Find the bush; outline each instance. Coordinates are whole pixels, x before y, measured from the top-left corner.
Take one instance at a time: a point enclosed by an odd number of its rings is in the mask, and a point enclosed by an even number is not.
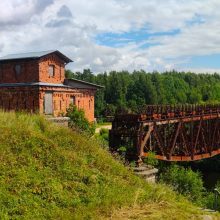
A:
[[[72,107],[71,105],[67,111],[67,115],[70,119],[69,126],[70,127],[79,131],[89,133],[87,134],[93,135],[95,132],[95,125],[91,123],[85,118],[85,114],[83,110],[81,109],[79,110],[76,108],[77,107],[72,105]]]
[[[215,194],[213,190],[212,192],[208,192],[204,200],[205,206],[210,209],[218,209],[216,210],[220,211],[220,198],[219,194],[217,197],[217,201],[215,201]],[[215,186],[215,190],[216,188],[220,193],[220,183],[219,180]],[[217,203],[217,204],[214,203],[218,202]]]
[[[104,128],[101,128],[100,130],[100,134],[101,138],[108,142],[109,140],[109,130]]]
[[[145,158],[144,159],[144,163],[148,164],[146,165],[157,166],[158,165],[158,161],[155,156],[155,153],[153,152],[149,152],[147,157]]]
[[[201,175],[199,172],[193,172],[190,168],[186,168],[175,165],[171,165],[173,166],[168,167],[164,172],[160,174],[160,181],[169,185],[176,191],[185,196],[190,200],[200,205],[203,203],[202,199],[204,195],[205,191],[205,188],[203,187],[203,183]]]
[[[109,145],[108,142],[109,138],[108,129],[101,128],[99,132],[97,133],[95,133],[94,137],[95,137],[101,147],[105,149],[109,149]]]

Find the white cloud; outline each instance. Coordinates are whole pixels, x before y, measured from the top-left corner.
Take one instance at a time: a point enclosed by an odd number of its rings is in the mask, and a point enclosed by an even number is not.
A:
[[[52,49],[58,49],[70,56],[75,62],[68,67],[76,71],[86,68],[91,68],[93,72],[127,69],[125,70],[144,69],[148,71],[157,70],[177,69],[178,65],[188,61],[190,57],[197,55],[207,55],[220,53],[220,16],[219,12],[220,8],[220,0],[162,0],[110,0],[106,1],[100,0],[70,0],[9,0],[0,2],[1,13],[0,16],[0,55],[5,55],[11,53]],[[179,33],[175,35],[158,36],[153,36],[145,41],[148,43],[155,44],[146,48],[140,47],[144,42],[132,42],[116,48],[100,45],[94,40],[97,34],[109,32],[115,33],[124,32],[128,32],[146,27],[149,33],[159,32],[168,32],[179,29]]]
[[[178,68],[175,70],[180,71],[190,72],[199,73],[213,73],[211,74],[216,73],[220,73],[220,68]]]
[[[20,25],[23,24],[30,22],[31,17],[35,15],[36,14],[41,14],[47,7],[53,3],[53,0],[11,0],[7,1],[1,1],[0,4],[1,11],[0,16],[0,26]]]

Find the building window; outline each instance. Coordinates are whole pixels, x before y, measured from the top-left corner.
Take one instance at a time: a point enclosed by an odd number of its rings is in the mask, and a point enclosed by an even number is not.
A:
[[[60,81],[62,78],[62,65],[60,65]]]
[[[70,96],[70,104],[75,105],[76,104],[75,101],[76,103],[75,96]]]
[[[60,110],[62,110],[62,100],[60,100]]]
[[[1,65],[0,66],[0,79],[3,79],[3,69]]]
[[[21,65],[20,64],[16,64],[14,68],[15,72],[16,79],[21,73]]]
[[[49,65],[49,75],[50,77],[54,77],[55,73],[55,66],[53,65]]]

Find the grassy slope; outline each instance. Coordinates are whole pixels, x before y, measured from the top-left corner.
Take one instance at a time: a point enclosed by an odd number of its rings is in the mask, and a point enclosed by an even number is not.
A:
[[[12,217],[19,219],[80,219],[84,218],[89,219],[100,219],[112,217],[117,219],[122,218],[126,219],[130,216],[134,215],[133,210],[138,214],[137,210],[141,211],[140,216],[145,216],[149,219],[189,219],[193,214],[196,219],[201,217],[196,208],[182,198],[177,196],[165,186],[155,185],[148,185],[143,181],[136,177],[119,163],[114,160],[107,152],[101,148],[96,141],[84,137],[65,128],[61,128],[44,120],[44,118],[37,116],[30,116],[22,114],[6,113],[0,113],[0,219],[8,219]]]

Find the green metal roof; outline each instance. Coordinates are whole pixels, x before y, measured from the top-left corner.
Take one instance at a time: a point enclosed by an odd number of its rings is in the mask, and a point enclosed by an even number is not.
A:
[[[65,61],[66,63],[73,62],[70,58],[67,57],[63,54],[57,50],[47,50],[49,51],[33,52],[26,53],[14,54],[10,54],[3,57],[0,57],[0,62],[12,60],[31,59],[37,59],[50,54],[53,53],[55,53]]]

